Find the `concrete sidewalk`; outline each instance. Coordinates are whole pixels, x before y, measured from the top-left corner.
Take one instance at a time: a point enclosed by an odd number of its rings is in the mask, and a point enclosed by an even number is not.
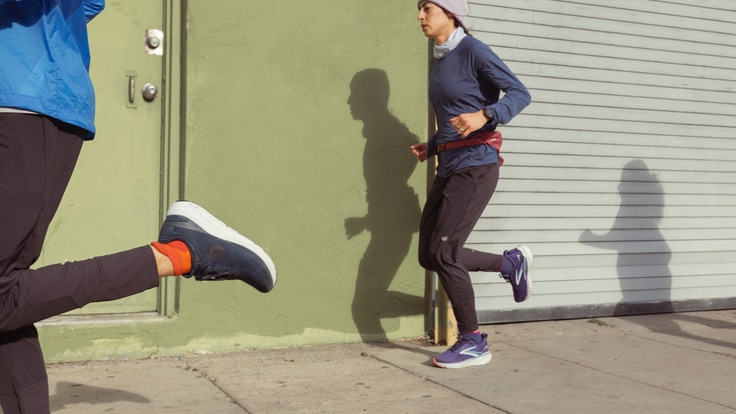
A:
[[[468,412],[499,413],[710,413],[736,413],[736,310],[719,311],[484,326],[491,340],[492,362],[488,366],[454,370],[434,369],[428,360],[443,349],[418,342],[406,342],[377,345],[358,344],[215,354],[144,360],[105,361],[70,364],[52,364],[48,366],[53,413],[421,413]]]

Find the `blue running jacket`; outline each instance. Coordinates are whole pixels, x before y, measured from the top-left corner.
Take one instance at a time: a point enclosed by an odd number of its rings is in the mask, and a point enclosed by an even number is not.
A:
[[[104,9],[105,0],[0,0],[0,106],[36,112],[88,130],[88,139],[93,139],[95,131],[94,123],[95,103],[94,91],[89,75],[90,55],[86,24]]]

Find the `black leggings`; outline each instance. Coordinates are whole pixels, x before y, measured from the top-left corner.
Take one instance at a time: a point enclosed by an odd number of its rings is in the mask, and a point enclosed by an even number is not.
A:
[[[473,286],[469,275],[469,271],[500,271],[503,261],[503,256],[465,248],[464,244],[494,193],[499,177],[499,167],[496,163],[484,166],[472,167],[460,170],[447,177],[436,177],[427,197],[420,224],[419,253],[419,262],[425,269],[436,272],[451,302],[460,333],[465,333],[478,330],[478,323]]]
[[[155,259],[149,245],[125,252],[83,261],[49,266],[34,270],[29,269],[39,256],[48,227],[60,203],[80,152],[85,131],[39,115],[0,113],[0,406],[5,413],[49,413],[49,399],[45,365],[34,323],[93,302],[116,299],[158,286],[159,282]]]

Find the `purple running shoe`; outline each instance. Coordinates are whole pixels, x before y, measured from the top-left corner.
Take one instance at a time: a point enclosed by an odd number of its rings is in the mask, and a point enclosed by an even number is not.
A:
[[[531,271],[533,259],[533,255],[530,249],[524,245],[520,245],[516,248],[504,252],[504,257],[508,258],[512,263],[514,268],[513,273],[509,274],[501,274],[500,276],[511,284],[515,301],[520,303],[528,299],[532,292],[532,286]]]
[[[487,334],[481,334],[482,339],[480,343],[476,343],[469,335],[460,335],[457,342],[450,348],[432,359],[433,365],[442,368],[465,368],[465,367],[486,365],[490,363],[492,357],[487,344]]]

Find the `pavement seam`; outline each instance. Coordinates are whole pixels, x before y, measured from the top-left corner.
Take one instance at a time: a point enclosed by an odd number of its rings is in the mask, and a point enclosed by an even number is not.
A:
[[[637,335],[638,334],[624,334],[634,337],[652,342],[668,345],[690,350],[692,351],[708,353],[731,359],[736,359],[736,355],[731,354],[723,352],[711,351],[700,349],[694,347],[677,344],[674,344],[670,342],[659,340],[649,337]],[[670,334],[666,332],[657,332],[660,333],[667,334],[672,336],[676,336],[682,338],[694,340],[700,340],[706,343],[718,346],[725,346],[729,345],[733,346],[735,344],[728,343],[720,344],[716,344],[712,341],[706,341],[702,338],[691,335]]]
[[[716,355],[732,359],[736,358],[733,355],[714,351],[707,351],[687,346],[680,345],[647,337],[641,336],[634,334],[626,334],[640,339],[661,344],[687,349],[693,351],[701,352]],[[660,387],[645,383],[644,384],[681,395],[727,408],[732,409],[736,409],[736,407],[734,407],[720,403],[708,400],[678,391],[667,388]],[[640,381],[635,381],[640,383]]]
[[[244,413],[249,414],[253,414],[243,405],[227,391],[223,388],[217,384],[216,378],[215,378],[210,375],[205,371],[199,368],[194,366],[187,361],[182,358],[178,358],[184,365],[182,369],[186,371],[191,371],[199,374],[208,381],[221,392],[235,405],[242,409]]]
[[[532,353],[533,353],[580,367],[628,381],[676,394],[714,405],[719,406],[733,410],[735,408],[727,405],[688,394],[668,388],[666,388],[638,380],[614,373],[614,371],[607,371],[581,363],[542,352],[527,348],[517,343],[512,345]],[[624,335],[632,336],[637,338],[659,343],[665,343],[672,346],[677,346],[670,343],[652,340],[652,339],[631,334],[624,333]],[[701,352],[709,352],[707,351],[697,350]],[[683,348],[690,349],[688,347]]]
[[[469,399],[477,402],[483,405],[494,409],[506,414],[513,414],[513,413],[499,407],[493,405],[460,391],[438,382],[426,376],[420,375],[414,372],[408,370],[389,361],[380,358],[374,354],[370,354],[369,357],[377,361],[387,364],[400,370],[412,376],[421,378],[423,380],[439,386],[445,389]]]

